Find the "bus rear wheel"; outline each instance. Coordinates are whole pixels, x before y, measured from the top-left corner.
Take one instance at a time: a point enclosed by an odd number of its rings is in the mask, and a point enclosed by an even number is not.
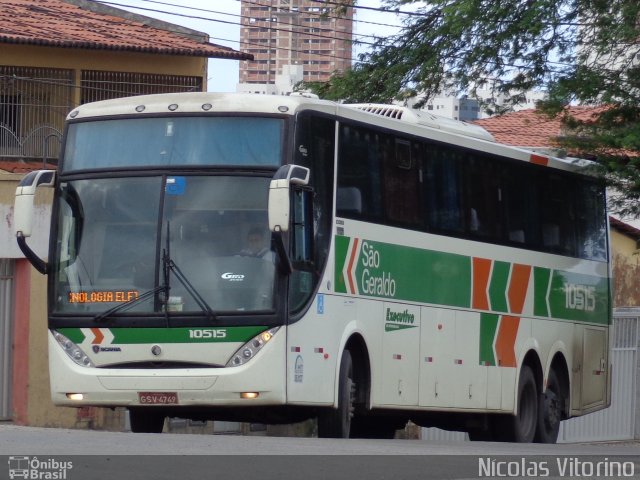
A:
[[[535,441],[539,443],[556,443],[562,418],[564,406],[564,402],[559,380],[554,370],[551,370],[547,382],[547,387],[544,394],[540,398],[540,402],[538,416],[538,421]]]
[[[531,443],[534,439],[538,422],[539,399],[537,386],[533,372],[528,365],[523,365],[521,369],[518,386],[518,413],[514,416],[510,415],[502,418],[501,424],[496,431],[502,441],[525,443]]]
[[[161,412],[156,411],[152,408],[129,408],[129,416],[131,431],[135,433],[162,433],[165,419],[165,415]]]
[[[318,437],[323,438],[349,438],[351,427],[351,423],[353,416],[356,386],[353,377],[353,366],[351,354],[348,350],[344,350],[342,355],[339,373],[338,396],[338,408],[323,409],[318,416]]]

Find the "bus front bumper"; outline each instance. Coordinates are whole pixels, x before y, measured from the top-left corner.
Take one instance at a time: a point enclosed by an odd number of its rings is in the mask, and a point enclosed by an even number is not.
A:
[[[221,368],[144,369],[83,367],[72,361],[49,332],[49,364],[52,400],[55,405],[80,407],[84,406],[125,407],[156,404],[174,407],[187,406],[227,406],[231,407],[269,405],[283,405],[286,401],[286,336],[283,328],[256,356],[242,366]]]

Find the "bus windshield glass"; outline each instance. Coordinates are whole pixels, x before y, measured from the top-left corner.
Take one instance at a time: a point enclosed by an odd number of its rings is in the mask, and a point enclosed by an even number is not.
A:
[[[63,172],[89,169],[182,166],[200,166],[225,165],[278,167],[281,161],[283,120],[274,118],[250,117],[195,117],[130,118],[76,123],[69,126],[62,168]]]
[[[180,313],[203,314],[202,300],[215,312],[261,312],[274,310],[275,255],[272,250],[267,218],[268,177],[240,176],[169,175],[165,176],[73,180],[61,184],[58,210],[53,313],[98,314],[138,298],[155,289],[157,293],[135,302],[125,311],[137,314]],[[175,273],[176,267],[182,275],[186,282]],[[163,287],[170,287],[168,297]]]

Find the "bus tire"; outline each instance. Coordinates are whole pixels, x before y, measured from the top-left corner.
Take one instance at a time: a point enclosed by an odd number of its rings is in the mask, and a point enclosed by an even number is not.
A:
[[[517,415],[510,415],[503,417],[499,429],[500,440],[509,442],[528,443],[533,443],[538,423],[538,413],[540,401],[538,395],[538,389],[533,372],[528,365],[523,365],[521,369],[518,385],[518,411]]]
[[[164,425],[165,416],[162,412],[156,411],[152,408],[129,408],[129,415],[130,425],[132,433],[162,433]]]
[[[317,418],[318,428],[318,438],[349,438],[354,409],[355,391],[356,386],[353,380],[353,365],[351,355],[348,350],[344,350],[341,358],[339,374],[338,393],[338,407],[325,409],[321,410]]]
[[[564,399],[558,378],[553,368],[549,373],[547,381],[547,387],[543,395],[540,396],[540,401],[538,415],[538,420],[535,441],[539,443],[556,443],[562,418],[564,406]]]

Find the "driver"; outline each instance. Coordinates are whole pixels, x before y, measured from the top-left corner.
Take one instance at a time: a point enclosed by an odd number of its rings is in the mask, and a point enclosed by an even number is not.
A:
[[[248,256],[261,258],[269,260],[272,258],[271,251],[265,244],[265,230],[259,227],[252,227],[249,231],[247,236],[246,247],[239,254],[243,256]]]

